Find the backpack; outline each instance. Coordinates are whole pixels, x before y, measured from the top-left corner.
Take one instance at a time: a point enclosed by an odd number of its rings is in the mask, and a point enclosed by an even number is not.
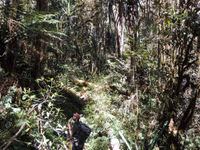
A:
[[[80,122],[80,135],[83,140],[86,140],[89,136],[91,132],[91,129],[87,124]]]

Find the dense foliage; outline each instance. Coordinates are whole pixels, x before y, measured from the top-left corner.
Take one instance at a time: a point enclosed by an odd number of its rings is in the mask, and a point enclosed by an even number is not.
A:
[[[0,127],[0,149],[20,150],[27,149],[46,149],[71,149],[71,143],[69,139],[67,122],[72,122],[71,118],[74,112],[82,113],[81,120],[89,125],[92,129],[92,133],[85,145],[85,149],[92,150],[113,149],[113,142],[123,150],[145,150],[162,149],[171,150],[188,149],[195,150],[200,149],[200,135],[199,131],[200,125],[199,115],[200,111],[200,96],[199,92],[200,80],[200,2],[196,0],[160,0],[54,0],[1,0],[0,5]]]

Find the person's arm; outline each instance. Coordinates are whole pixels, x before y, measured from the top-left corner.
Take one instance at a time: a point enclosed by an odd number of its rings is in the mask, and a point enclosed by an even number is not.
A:
[[[68,123],[69,133],[70,138],[72,138],[72,134],[71,125],[72,124]]]

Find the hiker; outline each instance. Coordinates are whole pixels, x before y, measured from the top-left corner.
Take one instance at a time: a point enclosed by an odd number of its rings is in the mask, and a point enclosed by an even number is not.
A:
[[[80,121],[79,122],[80,116],[80,114],[76,113],[73,116],[73,120],[75,121],[73,125],[72,130],[70,124],[68,124],[70,137],[73,139],[73,143],[72,150],[83,150],[84,144],[86,140],[91,132],[91,129],[85,124]]]

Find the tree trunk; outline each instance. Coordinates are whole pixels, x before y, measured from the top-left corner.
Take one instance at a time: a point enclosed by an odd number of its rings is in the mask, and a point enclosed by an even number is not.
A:
[[[198,76],[200,79],[200,36],[199,34],[197,41],[197,50],[198,60],[197,65],[198,63]]]
[[[113,6],[114,23],[115,27],[116,41],[116,47],[115,45],[117,55],[119,56],[117,57],[121,57],[124,50],[124,35],[125,23],[125,19],[123,13],[124,8],[123,7],[123,3],[121,0],[118,4]]]
[[[48,0],[37,0],[37,3],[36,8],[40,11],[47,11],[48,9]]]
[[[38,34],[35,39],[35,47],[36,51],[34,55],[35,56],[32,56],[34,60],[34,67],[32,73],[33,71],[33,78],[36,79],[39,77],[40,77],[41,73],[41,62],[43,61],[44,55],[44,51],[46,50],[46,46],[45,46],[46,44],[41,36],[41,35]],[[38,11],[47,11],[48,9],[48,0],[37,0],[37,4],[36,7]]]
[[[139,39],[139,25],[140,23],[139,18],[140,20],[139,15],[139,10],[137,2],[136,4],[131,4],[129,8],[134,10],[130,10],[132,14],[131,13],[132,17],[129,20],[129,35],[132,35],[132,38],[129,39],[130,43],[130,48],[132,52],[137,51],[138,47]],[[131,71],[131,82],[134,86],[134,89],[136,85],[135,78],[135,74],[136,68],[134,56],[131,56],[131,67],[130,65]]]

